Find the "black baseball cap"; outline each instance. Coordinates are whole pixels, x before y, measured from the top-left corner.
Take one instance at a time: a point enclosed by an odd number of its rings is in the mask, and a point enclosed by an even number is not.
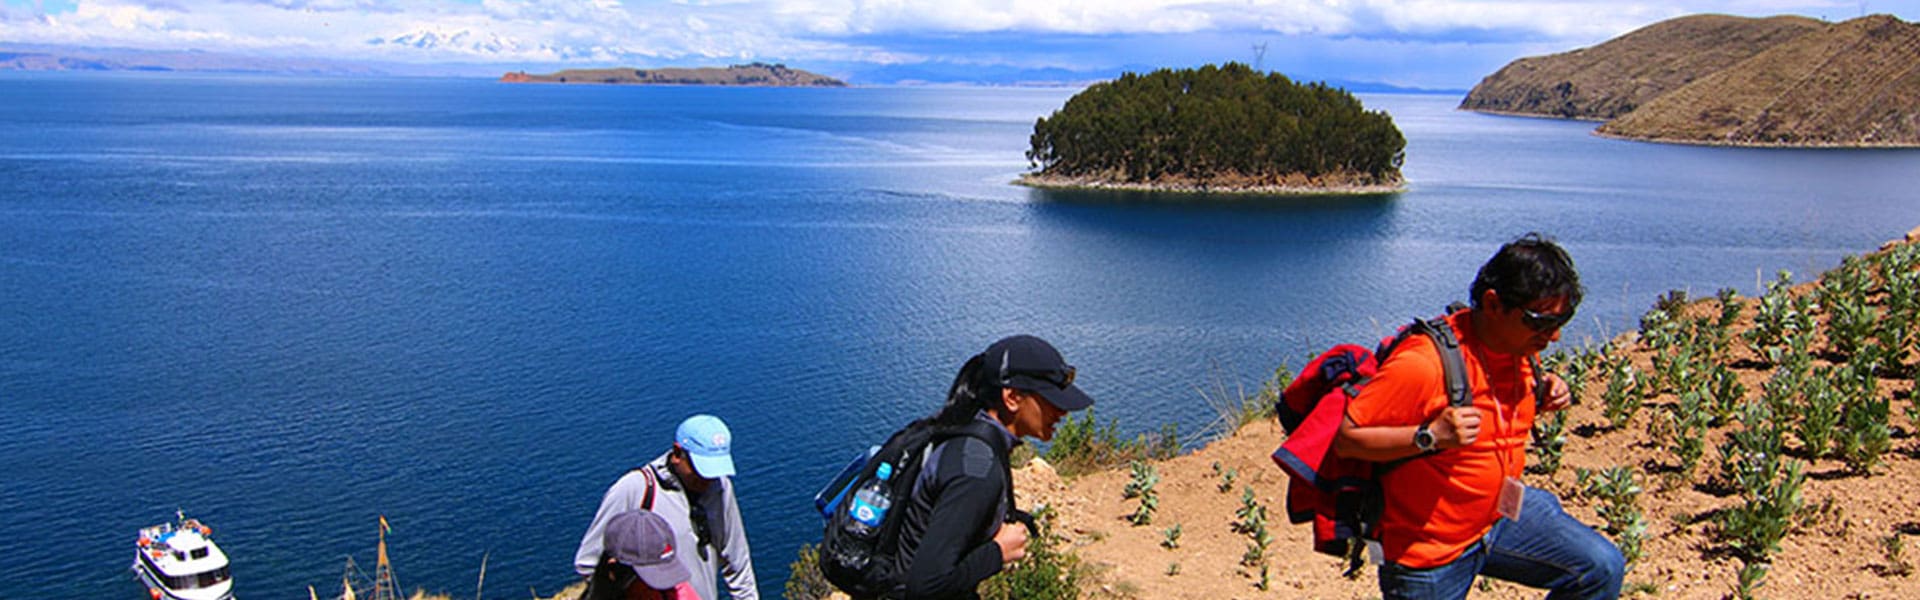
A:
[[[1060,353],[1046,341],[1030,335],[1016,335],[993,342],[984,354],[986,368],[998,374],[998,383],[1002,386],[1038,393],[1054,406],[1067,411],[1076,411],[1090,407],[1095,401],[1074,385],[1076,368],[1066,363]]]

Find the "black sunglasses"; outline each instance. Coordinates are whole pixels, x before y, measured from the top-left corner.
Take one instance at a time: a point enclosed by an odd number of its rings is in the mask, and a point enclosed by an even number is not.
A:
[[[1071,386],[1076,378],[1077,370],[1072,366],[1064,366],[1059,369],[1042,371],[1024,370],[1003,370],[1002,379],[1003,384],[1011,381],[1011,377],[1015,375],[1023,375],[1044,381],[1064,390]]]
[[[1522,315],[1522,322],[1528,327],[1536,332],[1547,333],[1561,328],[1573,318],[1574,314],[1572,310],[1556,315],[1545,314],[1526,309],[1520,308]]]

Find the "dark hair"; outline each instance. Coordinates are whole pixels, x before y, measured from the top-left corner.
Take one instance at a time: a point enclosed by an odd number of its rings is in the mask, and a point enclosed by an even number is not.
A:
[[[657,596],[676,597],[675,590],[658,590],[641,580],[637,572],[630,566],[609,560],[611,554],[603,553],[579,600],[623,600],[628,597],[628,588],[636,583],[649,589],[653,589]]]
[[[588,585],[579,600],[623,600],[626,596],[626,587],[637,576],[629,566],[610,561],[608,554],[603,553],[589,579]]]
[[[932,418],[935,424],[956,426],[965,424],[970,421],[982,410],[996,406],[1003,393],[997,375],[985,367],[986,359],[985,354],[976,354],[966,361],[957,374],[950,388],[948,397],[942,409]]]
[[[1521,308],[1543,298],[1566,297],[1569,311],[1578,307],[1584,292],[1571,259],[1560,246],[1536,232],[1532,232],[1504,245],[1481,267],[1471,289],[1472,306],[1480,309],[1484,292],[1489,289],[1496,291],[1502,305],[1509,308]]]

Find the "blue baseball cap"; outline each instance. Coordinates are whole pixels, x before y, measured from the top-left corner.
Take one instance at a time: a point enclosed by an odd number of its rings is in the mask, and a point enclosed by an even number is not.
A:
[[[732,437],[728,428],[719,418],[709,415],[695,415],[684,420],[678,427],[675,438],[676,443],[688,453],[695,469],[702,477],[713,479],[734,475],[736,471],[730,455]]]

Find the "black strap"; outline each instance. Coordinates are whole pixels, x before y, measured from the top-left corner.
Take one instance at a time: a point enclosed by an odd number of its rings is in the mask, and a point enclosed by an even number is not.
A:
[[[657,482],[656,476],[651,465],[642,469],[647,483],[641,508],[645,510],[651,511],[653,507]]]
[[[1546,379],[1546,373],[1541,367],[1537,355],[1529,355],[1526,360],[1534,379],[1533,394],[1537,407],[1544,403],[1551,392]]]
[[[1037,527],[1032,516],[1016,507],[1011,473],[1010,454],[997,432],[990,429],[991,425],[978,420],[974,420],[958,427],[942,429],[936,432],[933,441],[936,445],[948,439],[961,436],[971,437],[980,440],[990,448],[1002,468],[1005,484],[1005,499],[1008,510],[1008,518],[1026,526],[1030,535],[1037,535]]]
[[[1460,343],[1451,325],[1442,316],[1426,320],[1417,320],[1410,326],[1410,330],[1428,336],[1433,342],[1442,365],[1443,375],[1450,405],[1457,407],[1467,407],[1472,405],[1471,393],[1467,380],[1467,370],[1465,365]]]
[[[646,510],[651,511],[654,503],[655,491],[658,486],[657,480],[657,476],[654,471],[654,465],[650,464],[645,464],[632,470],[641,472],[646,482],[645,490],[640,508]]]
[[[1385,363],[1386,355],[1398,347],[1407,337],[1417,334],[1427,336],[1433,343],[1442,366],[1443,378],[1450,405],[1456,407],[1468,407],[1472,405],[1471,391],[1467,382],[1467,372],[1459,340],[1445,316],[1428,319],[1417,319],[1400,333],[1389,346],[1376,355],[1379,363]],[[1376,464],[1373,474],[1376,478],[1416,457],[1437,452],[1436,450],[1411,457],[1407,457]]]

